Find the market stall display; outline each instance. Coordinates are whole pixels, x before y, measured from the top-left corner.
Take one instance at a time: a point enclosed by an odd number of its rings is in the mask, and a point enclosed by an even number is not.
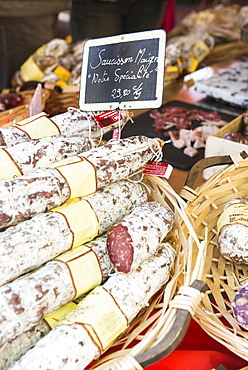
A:
[[[212,129],[210,136],[226,128],[233,117],[215,109],[216,105],[208,109],[178,101],[172,101],[132,120],[128,111],[106,112],[115,117],[111,125],[98,126],[104,112],[82,111],[78,106],[80,74],[84,41],[72,46],[65,40],[56,39],[38,49],[14,76],[13,83],[17,91],[24,94],[40,80],[49,97],[40,122],[32,127],[37,117],[32,117],[22,122],[10,122],[0,130],[2,163],[0,169],[10,168],[9,163],[16,163],[20,173],[9,176],[1,172],[0,191],[0,240],[1,244],[0,287],[0,369],[67,368],[86,368],[92,369],[129,368],[142,369],[166,356],[176,348],[187,330],[191,316],[213,338],[247,361],[246,306],[246,290],[242,286],[247,277],[246,254],[243,241],[244,233],[235,236],[234,246],[232,231],[222,239],[223,224],[230,213],[221,220],[222,211],[231,202],[247,203],[247,160],[244,153],[225,157],[225,168],[214,175],[200,187],[195,189],[191,180],[191,173],[196,173],[203,157],[206,138],[205,126]],[[199,13],[192,13],[168,35],[164,84],[199,68],[221,49],[240,44],[240,28],[247,19],[247,7],[215,7]],[[192,170],[180,195],[176,193],[158,169],[162,160],[184,170]],[[144,170],[148,163],[155,173],[147,175]],[[228,137],[237,138],[238,133],[234,130]],[[242,44],[238,52],[248,53]],[[226,250],[227,236],[231,239]],[[222,158],[218,157],[218,163],[223,165]],[[240,247],[235,244],[239,236]],[[48,126],[53,131],[42,130]]]
[[[2,241],[1,258],[2,263],[0,269],[1,273],[0,286],[38,267],[62,253],[78,246],[108,231],[109,227],[119,221],[137,205],[147,201],[147,190],[140,184],[131,183],[123,180],[110,185],[103,189],[98,191],[87,197],[82,198],[67,202],[62,207],[54,208],[49,212],[39,214],[26,221],[24,221],[0,233],[0,237]]]
[[[91,244],[85,246],[79,246],[74,250],[61,255],[54,260],[49,262],[42,267],[19,279],[4,285],[0,289],[2,319],[1,320],[1,337],[0,342],[2,346],[7,341],[14,339],[18,335],[36,325],[40,322],[44,315],[49,315],[63,305],[89,291],[99,284],[108,277],[113,267],[109,260],[105,266],[100,263],[99,256],[104,255],[107,257],[106,238],[99,240],[98,250],[99,255],[91,248]],[[13,295],[17,297],[16,304],[11,303],[11,298]],[[107,271],[107,275],[103,276],[101,266]],[[13,312],[16,312],[16,321],[13,317]],[[73,265],[74,259],[77,259],[77,264]],[[79,270],[84,278],[78,276]],[[24,285],[26,291],[22,291]],[[157,243],[155,250],[159,247]]]
[[[146,188],[148,185],[151,191],[150,196],[155,200],[159,200],[160,204],[164,204],[167,208],[168,206],[163,195],[164,193],[168,197],[168,201],[172,206],[172,210],[173,208],[176,215],[179,211],[177,218],[183,218],[189,227],[190,228],[190,220],[186,221],[187,216],[185,214],[183,208],[183,204],[180,199],[175,193],[168,185],[166,181],[158,179],[152,176],[146,176],[145,184],[146,182]],[[157,303],[158,303],[158,307],[156,309],[163,309],[161,305],[157,300],[158,298],[160,301],[160,294],[163,294],[163,289],[166,287],[166,291],[167,291],[166,295],[174,295],[176,292],[175,287],[175,283],[179,276],[178,274],[181,270],[180,266],[183,261],[183,254],[184,254],[183,250],[190,248],[190,246],[183,237],[182,241],[177,241],[180,234],[180,231],[178,235],[177,229],[174,229],[173,233],[174,237],[170,236],[170,242],[173,248],[179,249],[175,246],[179,243],[178,245],[182,245],[177,252],[179,251],[179,255],[177,255],[175,264],[173,268],[177,272],[172,279],[174,283],[164,287],[159,295],[152,305],[155,309]],[[151,268],[155,273],[148,273],[149,278],[152,277],[156,278],[155,271],[160,271],[164,277],[165,275],[161,272],[163,272],[163,268],[167,268],[165,261],[162,256],[164,255],[159,252],[158,256],[158,260],[161,261],[161,269],[157,269],[158,266],[156,262],[154,266],[152,262]],[[25,275],[19,279],[13,279],[13,286],[18,286],[18,284],[22,285],[21,283],[23,279],[30,279],[31,283],[33,274],[39,276],[39,270],[37,270],[28,275]],[[141,306],[136,307],[139,311],[141,307],[145,305],[146,309],[143,314],[146,316],[142,319],[142,314],[139,319],[143,321],[143,325],[139,329],[142,330],[144,323],[145,325],[147,315],[145,311],[148,310],[149,313],[151,309],[149,306],[146,306],[146,302],[147,302],[148,296],[144,301],[142,297],[140,302]],[[177,307],[170,309],[168,313],[171,317],[172,322],[175,318],[176,313],[177,311]],[[152,334],[153,340],[151,337],[151,331],[149,335],[151,343],[156,339],[157,333],[156,329],[154,334]],[[8,285],[4,284],[2,289],[7,292],[5,294],[12,296],[10,292],[7,288]],[[142,274],[142,270],[138,269],[138,276],[140,276],[142,281],[144,281],[144,277]],[[52,275],[54,280],[57,273],[59,273],[58,268],[55,262],[51,262],[56,265],[56,274]],[[160,315],[158,316],[156,315],[151,318],[151,322],[157,319],[159,319]],[[130,320],[137,314],[136,308],[131,315]],[[149,289],[150,293],[149,292],[149,297],[153,296],[154,290]],[[190,230],[190,238],[194,237],[194,231]],[[34,320],[34,315],[28,315],[31,321]],[[134,184],[130,183],[130,186],[143,186],[140,184]],[[2,233],[11,232],[11,227],[6,229],[6,231]],[[38,331],[37,335],[39,339],[43,334]],[[103,204],[109,205],[109,202],[104,202],[104,196],[102,199]],[[186,282],[187,285],[191,280],[189,275]],[[43,300],[39,300],[39,305],[45,302],[43,298]],[[106,225],[106,217],[103,216],[105,225]],[[180,223],[177,222],[177,226],[180,230]],[[45,265],[41,269],[45,271],[46,268]],[[17,299],[16,303],[18,306],[20,302]],[[131,295],[132,290],[128,289],[128,291]],[[168,303],[168,297],[166,300],[166,307]],[[16,227],[21,227],[22,223],[21,223]],[[122,208],[117,206],[116,210]],[[111,217],[113,213],[110,209]],[[125,302],[129,303],[129,300],[125,300]],[[15,339],[10,339],[10,343]],[[20,323],[19,319],[16,321],[20,324]],[[46,278],[44,281],[49,282]],[[26,293],[25,297],[28,298],[28,296]],[[162,280],[158,286],[159,287],[162,282]],[[20,314],[22,314],[22,310],[20,310]],[[180,248],[183,248],[180,253]],[[11,322],[15,323],[14,322],[11,318]],[[114,276],[112,280],[115,281]],[[45,217],[48,214],[44,214]],[[12,283],[9,283],[12,287]],[[1,293],[1,299],[3,296]],[[122,356],[120,353],[120,359]],[[200,299],[202,297],[200,294]],[[162,321],[166,320],[164,318]],[[128,200],[128,197],[125,199]],[[35,217],[32,219],[35,220]],[[103,229],[100,231],[103,232]],[[96,202],[97,204],[100,202]],[[115,201],[113,205],[115,205]],[[129,305],[128,303],[127,309]],[[136,326],[135,321],[134,324]],[[45,334],[47,333],[45,330]],[[194,290],[196,289],[191,288]],[[123,194],[123,192],[120,193]],[[61,257],[58,258],[61,259]],[[132,193],[133,195],[133,190]],[[42,213],[40,216],[41,217]],[[134,281],[136,280],[131,280]],[[117,290],[117,285],[116,288]],[[45,289],[44,292],[45,294]],[[57,299],[56,300],[58,303]],[[162,335],[163,338],[163,334]]]
[[[216,109],[202,108],[195,104],[191,104],[176,100],[172,100],[162,105],[158,110],[149,110],[134,118],[133,122],[129,121],[122,130],[122,137],[127,137],[133,134],[138,135],[142,133],[150,137],[158,137],[165,141],[163,148],[163,161],[170,163],[175,168],[184,170],[188,170],[198,161],[204,157],[207,136],[211,135],[228,122],[232,120],[233,116],[226,113],[218,112]],[[193,147],[195,140],[198,147],[193,157],[184,153],[186,147]],[[184,134],[182,147],[175,146],[174,138],[179,139],[179,134],[180,130]],[[109,133],[104,137],[110,138]],[[195,136],[193,138],[193,132],[195,132]]]
[[[0,179],[10,179],[31,172],[35,169],[46,167],[53,163],[60,161],[67,158],[84,152],[99,145],[99,140],[93,139],[91,140],[86,138],[81,134],[70,134],[66,135],[57,135],[21,142],[10,147],[0,148]]]
[[[225,48],[230,46],[231,52],[238,57],[248,55],[248,48],[244,43],[240,42],[241,36],[240,28],[246,23],[247,17],[247,6],[234,5],[223,7],[217,6],[209,8],[199,12],[192,12],[184,17],[167,35],[166,56],[166,65],[164,79],[165,85],[177,80],[180,76],[194,71],[202,66],[202,63],[209,64],[210,60],[222,58],[225,53]],[[85,40],[72,45],[69,41],[61,39],[54,39],[41,47],[32,55],[28,59],[15,74],[12,81],[13,87],[25,90],[36,87],[37,82],[41,82],[45,90],[49,91],[49,97],[46,102],[45,111],[52,115],[58,114],[66,111],[69,106],[78,108],[79,94],[79,87],[82,64],[82,57],[84,49]]]
[[[11,127],[5,128],[0,128],[0,145],[8,147],[18,143],[32,139],[38,139],[42,137],[63,134],[67,135],[69,134],[78,133],[82,134],[85,138],[94,139],[101,139],[103,135],[115,129],[115,128],[122,129],[130,117],[128,112],[122,111],[118,112],[113,118],[108,125],[104,127],[100,127],[94,117],[101,112],[82,111],[79,109],[70,108],[63,114],[59,114],[51,118],[44,112],[42,112],[16,123],[12,124]]]
[[[168,36],[166,52],[167,56],[167,66],[169,70],[171,65],[182,73],[183,71],[187,73],[192,72],[203,62],[206,63],[206,60],[212,58],[212,53],[215,53],[215,48],[220,48],[218,55],[222,55],[222,46],[225,50],[225,45],[232,44],[233,53],[239,54],[239,48],[243,48],[241,56],[248,52],[247,48],[239,44],[241,36],[241,26],[245,24],[247,19],[247,7],[234,4],[230,6],[214,6],[198,12],[193,11],[187,15],[169,32]]]
[[[120,140],[116,140],[97,148],[85,152],[83,156],[79,156],[71,157],[63,161],[57,162],[53,166],[35,170],[25,175],[20,176],[11,180],[4,180],[0,182],[0,191],[2,195],[1,207],[0,228],[2,229],[28,219],[38,214],[49,210],[54,207],[62,205],[65,201],[71,198],[86,196],[109,184],[128,177],[144,166],[147,162],[155,157],[161,151],[162,141],[157,139],[151,139],[144,136],[136,136]],[[11,206],[15,204],[14,208]]]

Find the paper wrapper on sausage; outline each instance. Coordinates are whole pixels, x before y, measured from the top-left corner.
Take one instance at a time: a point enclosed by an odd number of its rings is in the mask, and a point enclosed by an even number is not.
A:
[[[103,112],[93,111],[95,112],[86,111],[82,111],[76,108],[68,108],[67,112],[53,116],[51,119],[60,129],[62,133],[73,132],[79,132],[83,134],[87,138],[93,138],[98,139],[108,132],[112,131],[116,128],[123,129],[126,123],[130,120],[130,116],[127,110],[122,110],[118,111],[117,122],[113,122],[111,125],[102,127],[99,126],[94,118],[96,116]]]
[[[0,148],[0,179],[9,180],[22,175],[33,171],[36,169],[46,167],[53,163],[63,160],[67,158],[89,150],[97,146],[99,141],[95,139],[92,140],[85,138],[80,134],[71,134],[69,135],[56,135],[39,139],[30,140],[16,144],[8,148]]]
[[[159,245],[174,225],[174,213],[167,207],[162,206],[156,201],[140,204],[128,215],[116,225],[112,226],[108,232],[107,245],[109,255],[112,263],[116,270],[125,273],[129,273],[132,269],[137,269],[144,260],[155,252]]]
[[[246,282],[236,293],[232,302],[232,308],[234,317],[239,325],[243,328],[247,330],[248,330],[248,285]]]
[[[38,369],[43,370],[51,369],[55,370],[72,368],[74,370],[82,370],[93,360],[98,358],[126,328],[131,321],[148,302],[149,300],[160,287],[168,281],[169,277],[169,273],[175,257],[175,252],[169,244],[166,244],[158,250],[156,254],[143,263],[138,270],[134,270],[128,275],[120,273],[111,276],[105,284],[101,287],[97,287],[68,314],[65,320],[58,326],[51,331],[43,338],[31,349],[17,361],[10,366],[10,369],[15,370],[26,369],[24,370]]]
[[[146,187],[141,183],[134,183],[123,180],[119,182],[111,184],[89,196],[72,201],[68,201],[62,206],[46,213],[39,214],[31,219],[11,227],[0,233],[0,258],[1,262],[0,267],[0,286],[14,279],[23,274],[28,272],[68,250],[76,247],[93,239],[97,236],[104,234],[115,223],[120,221],[124,216],[128,214],[139,204],[147,201],[148,196]]]
[[[248,264],[248,198],[235,198],[226,204],[223,212],[220,216],[218,220],[217,227],[219,234],[218,233],[217,245],[220,250],[220,253],[227,259],[235,263],[243,263]]]
[[[30,173],[8,181],[0,181],[0,229],[16,224],[21,221],[29,219],[40,213],[45,212],[64,203],[67,199],[78,197],[86,196],[111,183],[127,178],[143,167],[148,161],[152,159],[157,151],[161,150],[161,140],[157,139],[151,139],[141,136],[137,136],[119,140],[117,140],[97,148],[92,149],[84,153],[84,156],[71,157],[66,160],[54,163],[53,168],[45,168],[36,170]]]
[[[86,293],[107,279],[110,273],[113,272],[113,267],[108,257],[106,245],[106,235],[95,240],[93,244],[89,243],[78,247],[59,256],[54,260],[46,263],[44,266],[5,285],[0,288],[0,346],[26,331],[39,324],[45,315],[48,315],[64,305]]]
[[[83,137],[93,139],[99,139],[106,133],[113,130],[118,127],[123,128],[126,123],[130,118],[127,111],[120,111],[120,120],[106,127],[102,128],[98,125],[94,118],[94,115],[100,112],[87,112],[74,108],[68,108],[68,112],[57,115],[49,118],[45,112],[36,115],[19,122],[7,128],[0,128],[0,146],[8,147],[27,140],[40,138],[42,137],[63,134],[81,133]]]

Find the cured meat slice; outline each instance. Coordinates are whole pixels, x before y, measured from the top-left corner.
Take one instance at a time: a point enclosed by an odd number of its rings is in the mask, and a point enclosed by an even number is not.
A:
[[[150,160],[156,155],[156,151],[160,151],[162,143],[161,139],[152,139],[142,136],[136,136],[124,139],[112,141],[111,143],[85,152],[82,156],[72,157],[66,162],[62,161],[54,163],[54,168],[42,168],[8,181],[0,181],[0,229],[16,224],[21,221],[26,220],[40,213],[45,212],[64,203],[68,199],[77,197],[86,196],[111,183],[127,178],[143,167]],[[67,174],[62,173],[62,168]]]
[[[31,349],[17,361],[10,366],[10,370],[19,370],[23,369],[28,370],[38,369],[43,370],[51,369],[56,370],[70,368],[83,370],[92,360],[97,359],[100,355],[125,329],[125,325],[128,325],[131,321],[146,304],[159,288],[169,280],[169,272],[173,263],[175,253],[169,244],[165,244],[157,253],[141,265],[139,269],[133,271],[128,275],[120,273],[112,275],[105,284],[101,287],[96,288],[70,312],[62,323],[51,331],[43,338]],[[91,326],[99,339],[99,343],[92,339],[92,335]],[[97,304],[93,307],[89,313],[89,305],[92,304],[92,299]],[[100,322],[99,326],[96,324]]]
[[[191,146],[187,146],[184,150],[183,152],[186,156],[187,155],[191,157],[195,157],[198,153],[199,154],[198,150],[195,148]]]
[[[32,218],[17,225],[8,228],[4,231],[0,233],[0,258],[1,262],[0,267],[0,286],[39,266],[71,248],[91,240],[97,236],[106,233],[109,228],[115,223],[119,222],[124,216],[128,214],[139,204],[147,201],[147,192],[146,188],[143,184],[130,182],[123,180],[122,181],[112,184],[87,197],[82,198],[75,202],[68,202],[63,209],[69,211],[73,220],[65,216],[61,209],[52,212],[42,213]],[[83,215],[81,211],[85,209],[87,213]],[[86,208],[81,207],[86,204]],[[83,203],[80,207],[79,203]]]
[[[200,120],[221,120],[221,116],[220,115],[217,111],[205,112],[201,110],[196,110],[196,118]]]
[[[97,146],[99,141],[95,139],[91,140],[83,137],[82,134],[72,134],[68,135],[56,135],[39,139],[30,140],[18,143],[8,148],[0,148],[0,179],[10,179],[31,172],[35,169],[46,167],[55,162],[57,162],[69,157],[85,152]]]
[[[120,272],[128,273],[132,270],[137,268],[144,260],[155,252],[159,245],[174,225],[174,213],[167,207],[162,206],[156,201],[140,204],[128,215],[123,218],[117,225],[113,225],[108,232],[107,245],[109,255],[115,269]]]

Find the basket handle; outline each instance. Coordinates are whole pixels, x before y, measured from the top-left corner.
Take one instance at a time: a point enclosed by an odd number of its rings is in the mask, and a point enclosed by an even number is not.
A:
[[[194,189],[194,185],[197,178],[199,174],[203,172],[204,169],[214,166],[219,165],[228,165],[233,164],[233,161],[231,155],[223,155],[221,156],[217,156],[207,157],[200,160],[193,165],[189,172],[184,186]],[[244,159],[248,157],[247,151],[243,151],[239,153],[242,158]]]
[[[186,333],[189,326],[190,321],[192,317],[189,311],[186,309],[178,308],[176,315],[175,320],[172,327],[163,339],[158,344],[139,355],[135,356],[136,361],[144,368],[153,364],[157,362],[167,356],[179,345]],[[204,293],[207,291],[208,287],[206,283],[200,280],[196,280],[189,286]]]

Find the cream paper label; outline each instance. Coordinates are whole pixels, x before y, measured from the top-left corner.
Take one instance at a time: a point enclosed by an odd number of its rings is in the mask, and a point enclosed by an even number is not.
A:
[[[47,117],[46,113],[42,112],[42,113],[36,115],[21,121],[13,125],[13,127],[17,128],[24,132],[32,139],[36,139],[41,137],[48,136],[56,135],[60,134],[59,128],[56,126],[54,122]]]
[[[45,75],[43,71],[38,67],[34,60],[33,56],[30,56],[21,66],[20,68],[22,72],[22,76],[24,81],[40,81]]]
[[[207,45],[203,40],[199,40],[193,47],[192,49],[194,56],[198,63],[199,63],[210,53],[210,49]]]
[[[46,45],[44,44],[38,48],[35,52],[36,55],[43,56],[45,55],[45,51]]]
[[[68,302],[70,303],[64,305],[58,309],[56,310],[51,314],[43,318],[47,323],[51,329],[52,329],[58,325],[67,315],[70,311],[71,311],[76,307],[76,303],[72,302]]]
[[[83,301],[78,304],[76,309],[70,312],[65,320],[61,324],[69,325],[75,323],[83,324],[87,329],[92,338],[99,347],[102,352],[107,349],[120,334],[124,332],[128,325],[126,318],[116,303],[114,299],[103,287],[99,286],[94,289],[91,293],[87,295]]]
[[[98,221],[95,213],[90,205],[86,200],[82,199],[73,199],[65,203],[61,206],[52,209],[48,212],[56,212],[64,215],[70,228],[73,234],[74,240],[73,238],[72,248],[77,247],[91,240],[98,235]]]
[[[70,188],[71,193],[69,198],[75,198],[83,196],[88,195],[96,191],[96,178],[95,169],[92,163],[88,162],[87,160],[82,157],[75,156],[66,159],[50,167],[55,167],[61,174],[66,180]]]
[[[218,232],[220,231],[223,226],[238,223],[238,224],[242,224],[246,226],[248,226],[248,205],[246,204],[241,203],[237,203],[231,205],[226,208],[220,216],[217,222],[217,228]]]
[[[10,180],[16,177],[18,177],[22,175],[22,173],[18,166],[17,165],[12,159],[9,154],[4,150],[6,149],[1,148],[0,151],[0,180]]]
[[[76,298],[85,293],[93,289],[102,282],[102,275],[99,263],[97,257],[92,249],[87,246],[83,245],[78,247],[71,251],[66,252],[54,259],[66,263],[70,270],[76,291]]]
[[[213,21],[215,17],[216,16],[212,13],[204,11],[200,11],[197,15],[196,21],[195,22],[197,25],[201,25],[209,23]]]

